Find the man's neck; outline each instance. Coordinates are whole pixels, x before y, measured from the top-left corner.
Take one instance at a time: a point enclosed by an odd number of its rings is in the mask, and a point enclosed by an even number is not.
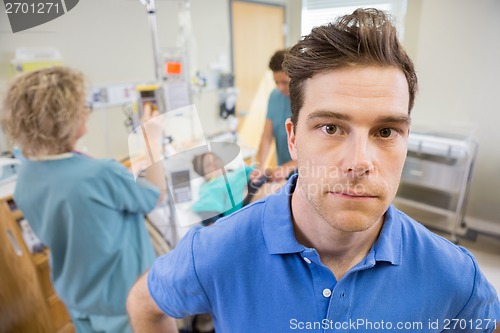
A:
[[[316,249],[322,261],[333,273],[338,281],[353,267],[364,259],[378,237],[384,221],[384,216],[380,217],[378,221],[372,226],[364,231],[352,232],[344,231],[336,229],[321,217],[317,213],[306,199],[301,191],[295,191],[292,196],[291,201],[292,217],[295,235],[298,242],[305,246]]]

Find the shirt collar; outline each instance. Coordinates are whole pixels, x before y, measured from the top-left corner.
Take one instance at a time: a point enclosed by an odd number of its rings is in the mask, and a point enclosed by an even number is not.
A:
[[[297,175],[293,175],[283,187],[276,193],[268,197],[263,213],[262,226],[263,234],[268,250],[270,254],[283,254],[294,253],[303,251],[305,247],[297,242],[293,228],[290,203],[291,195],[294,191],[297,178]]]
[[[385,215],[385,221],[380,233],[370,252],[373,253],[375,261],[384,261],[389,262],[394,265],[398,265],[401,263],[402,247],[402,224],[399,211],[392,205],[390,205]]]
[[[294,232],[291,213],[290,199],[295,187],[298,175],[293,175],[285,185],[276,193],[268,197],[263,213],[262,226],[263,234],[268,250],[270,254],[284,254],[301,252],[307,248],[297,242]],[[401,261],[401,248],[402,244],[401,235],[401,222],[398,211],[392,204],[386,212],[384,224],[378,238],[367,256],[372,258],[376,261],[387,261],[394,265],[399,265]]]
[[[31,157],[29,158],[30,160],[39,161],[43,161],[58,160],[70,158],[73,156],[73,153],[69,152],[65,153],[52,155],[44,155],[35,157]]]

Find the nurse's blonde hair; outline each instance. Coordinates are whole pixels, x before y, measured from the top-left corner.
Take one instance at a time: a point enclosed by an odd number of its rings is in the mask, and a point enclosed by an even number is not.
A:
[[[19,146],[25,156],[30,157],[63,153],[70,151],[77,138],[78,133],[88,111],[85,107],[85,79],[82,73],[66,67],[51,67],[22,74],[13,81],[8,88],[0,115],[0,121],[5,133],[13,142]]]

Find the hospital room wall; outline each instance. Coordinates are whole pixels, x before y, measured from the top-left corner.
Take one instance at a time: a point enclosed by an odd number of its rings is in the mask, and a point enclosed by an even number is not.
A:
[[[466,220],[471,227],[500,234],[500,150],[498,146],[500,139],[500,131],[498,127],[500,120],[500,105],[498,98],[500,91],[500,39],[498,34],[500,30],[500,2],[495,0],[409,0],[406,19],[405,44],[408,51],[414,60],[419,77],[420,88],[412,115],[413,126],[431,126],[436,129],[463,128],[472,128],[479,142],[479,150],[466,213]]]
[[[10,62],[14,57],[16,48],[25,47],[56,47],[61,53],[65,64],[81,70],[86,74],[92,86],[136,82],[147,82],[154,79],[152,41],[145,7],[137,0],[86,0],[80,2],[75,8],[66,14],[50,22],[26,31],[12,34],[5,12],[0,10],[0,95],[4,94],[7,80],[13,75]],[[196,42],[191,65],[207,74],[209,65],[222,59],[230,60],[229,6],[228,0],[193,0],[191,10],[193,33]],[[123,157],[128,153],[127,143],[128,131],[123,124],[125,120],[121,107],[112,107],[104,109],[96,109],[90,119],[89,132],[81,141],[80,148],[88,149],[88,153],[98,157]],[[176,47],[179,35],[178,16],[181,1],[156,1],[159,47],[163,50]],[[193,98],[207,135],[225,129],[227,125],[218,115],[218,92],[213,90]]]

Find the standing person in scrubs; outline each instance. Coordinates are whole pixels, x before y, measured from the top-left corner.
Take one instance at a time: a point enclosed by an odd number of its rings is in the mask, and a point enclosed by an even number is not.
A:
[[[20,171],[14,195],[15,201],[36,234],[50,249],[51,278],[56,292],[67,308],[78,333],[97,332],[118,333],[131,332],[126,312],[126,297],[130,288],[138,277],[148,269],[155,259],[154,251],[144,223],[144,215],[153,209],[161,201],[166,185],[161,167],[156,165],[148,169],[147,176],[151,183],[139,185],[128,171],[116,161],[108,159],[95,159],[82,155],[75,151],[76,142],[86,133],[86,125],[91,108],[86,104],[85,80],[81,73],[65,67],[53,67],[23,74],[15,80],[8,88],[0,118],[4,131],[21,149],[26,158]],[[157,151],[162,129],[156,128],[148,132],[152,149]],[[146,107],[145,121],[151,116],[150,108]]]
[[[289,51],[285,49],[276,51],[271,58],[269,64],[269,68],[273,73],[273,78],[276,84],[276,88],[271,93],[269,98],[266,119],[257,155],[257,167],[255,171],[250,174],[250,179],[254,181],[264,176],[273,181],[280,180],[284,180],[296,169],[297,163],[291,159],[288,149],[287,136],[285,125],[285,121],[291,117],[289,90],[289,78],[282,68],[285,54]],[[270,150],[274,138],[275,139],[277,163],[277,167],[273,169],[265,169],[264,164]]]

